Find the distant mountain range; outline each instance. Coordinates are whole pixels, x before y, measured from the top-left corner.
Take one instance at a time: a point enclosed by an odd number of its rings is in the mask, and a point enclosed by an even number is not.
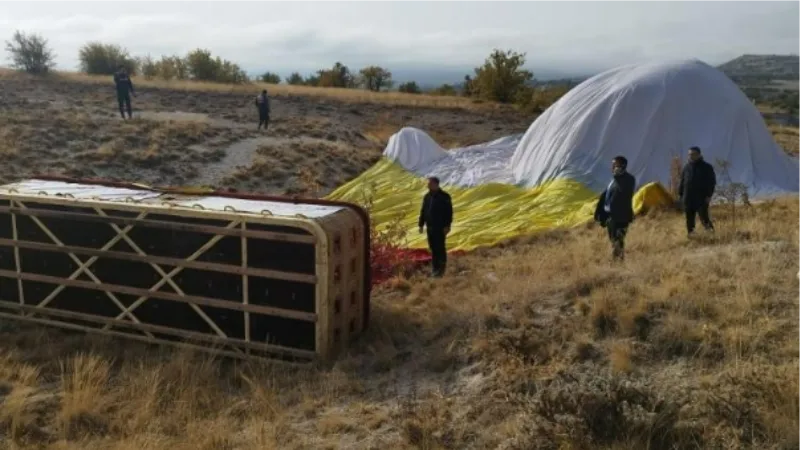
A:
[[[466,75],[474,75],[474,70],[471,68],[397,68],[392,70],[393,79],[397,84],[408,81],[414,81],[423,89],[430,89],[438,87],[444,84],[449,84],[457,87],[462,84]],[[534,70],[536,79],[541,80],[574,79],[571,74],[561,70]],[[587,76],[577,77],[584,80]]]
[[[797,55],[742,55],[717,67],[736,82],[755,80],[769,80],[792,81],[797,82],[800,77],[800,57]]]
[[[740,85],[762,85],[766,84],[779,85],[785,89],[791,89],[792,84],[797,85],[800,78],[800,57],[796,55],[743,55],[716,67]],[[465,75],[472,75],[474,71],[457,68],[449,69],[407,69],[393,70],[393,78],[398,81],[416,81],[423,89],[437,87],[445,83],[458,87],[462,85]],[[542,69],[534,71],[536,79],[536,84],[548,85],[559,84],[578,84],[595,74],[574,75],[563,71]]]

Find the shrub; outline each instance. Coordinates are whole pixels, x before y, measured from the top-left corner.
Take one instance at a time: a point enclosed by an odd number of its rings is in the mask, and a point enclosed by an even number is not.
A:
[[[393,84],[392,77],[392,73],[386,69],[376,66],[369,66],[360,70],[361,80],[362,83],[367,90],[378,92],[385,88],[390,88]]]
[[[443,84],[443,85],[430,91],[431,95],[450,96],[457,96],[457,91],[453,86],[449,84]]]
[[[209,50],[203,49],[197,49],[192,51],[186,56],[185,61],[190,77],[194,80],[199,81],[207,81],[237,84],[247,82],[248,78],[245,72],[236,64],[218,57],[214,58]]]
[[[524,88],[519,91],[519,98],[517,104],[526,110],[536,113],[541,113],[557,101],[572,88],[568,85],[563,85],[544,86],[540,86],[532,88],[528,87]]]
[[[148,80],[153,78],[159,75],[158,65],[149,54],[143,58],[139,58],[137,62],[141,73]]]
[[[318,78],[316,85],[322,87],[328,87],[351,88],[355,87],[355,79],[347,66],[346,66],[338,62],[330,69],[326,70],[321,70],[317,72]]]
[[[114,44],[105,44],[98,42],[89,42],[82,47],[79,51],[80,70],[86,73],[97,75],[110,75],[116,72],[119,66],[123,66],[129,74],[133,75],[137,73],[137,63],[135,59],[131,57],[126,49]]]
[[[417,84],[417,83],[413,81],[402,83],[397,87],[399,92],[415,94],[420,94],[421,90]]]
[[[188,67],[184,59],[176,55],[174,56],[162,56],[160,61],[156,62],[157,72],[159,77],[166,80],[170,80],[174,79],[181,80],[185,80],[189,78],[189,72]]]
[[[518,102],[520,98],[528,93],[527,85],[533,78],[533,73],[522,68],[525,63],[525,54],[515,52],[510,50],[506,51],[495,49],[487,59],[482,67],[475,68],[475,75],[470,84],[470,92],[481,99],[506,103]]]
[[[285,82],[290,85],[301,85],[305,84],[305,82],[302,76],[297,72],[293,72],[290,76],[285,79]]]
[[[51,68],[55,66],[54,59],[55,56],[52,51],[48,46],[48,41],[40,35],[34,34],[26,34],[16,30],[10,41],[6,41],[6,50],[10,53],[13,68],[33,74],[46,74]]]
[[[320,85],[320,77],[317,75],[310,75],[304,80],[303,84],[307,85],[308,86],[313,86],[315,87]]]
[[[271,84],[280,84],[281,80],[281,78],[278,74],[270,72],[264,72],[266,73],[262,74],[259,78],[261,82]]]

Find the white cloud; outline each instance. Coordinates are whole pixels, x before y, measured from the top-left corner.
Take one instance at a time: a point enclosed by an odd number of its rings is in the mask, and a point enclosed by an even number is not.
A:
[[[0,29],[42,32],[56,51],[60,67],[75,68],[78,48],[92,40],[121,44],[137,55],[181,54],[199,46],[252,70],[270,69],[285,73],[295,69],[306,72],[340,61],[354,67],[370,63],[416,67],[473,67],[480,64],[494,46],[528,52],[529,65],[535,70],[591,71],[647,59],[697,57],[716,64],[742,53],[796,53],[798,48],[798,2],[674,2],[576,3],[572,2],[480,3],[435,2],[314,3],[158,2],[49,3],[29,2],[21,3],[0,3]]]

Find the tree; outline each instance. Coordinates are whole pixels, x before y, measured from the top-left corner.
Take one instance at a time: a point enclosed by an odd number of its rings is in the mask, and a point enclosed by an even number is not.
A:
[[[137,62],[141,73],[145,78],[149,80],[159,75],[158,65],[149,54],[146,57],[139,58]]]
[[[293,72],[290,76],[285,79],[286,84],[293,85],[301,85],[305,83],[305,82],[302,76],[297,72]]]
[[[415,94],[420,94],[421,90],[417,84],[417,83],[413,81],[402,83],[397,87],[399,92]]]
[[[364,86],[368,90],[378,92],[382,90],[382,88],[390,88],[393,84],[392,77],[392,73],[386,69],[376,66],[369,66],[360,70],[361,80]]]
[[[40,35],[36,34],[26,34],[16,30],[10,41],[6,41],[6,50],[10,53],[11,57],[12,67],[32,74],[46,74],[49,70],[55,66],[54,60],[55,56],[52,51],[48,46],[48,41]]]
[[[716,188],[715,196],[721,200],[725,204],[729,205],[731,209],[732,226],[732,230],[735,234],[738,230],[737,225],[737,206],[740,202],[745,206],[751,206],[749,199],[748,186],[743,183],[733,181],[730,171],[732,165],[729,161],[718,159],[716,165],[720,168],[721,176],[720,176],[722,183]]]
[[[248,82],[249,78],[245,72],[236,64],[218,57],[213,57],[210,51],[206,49],[197,49],[189,52],[184,60],[189,76],[194,80],[199,81],[206,81],[237,84]]]
[[[317,72],[318,80],[317,85],[321,87],[329,87],[350,88],[355,87],[355,80],[348,67],[337,61],[332,68],[327,70],[321,70]]]
[[[472,97],[474,94],[474,88],[473,86],[474,82],[470,76],[471,75],[465,75],[462,93],[465,97]]]
[[[189,75],[188,67],[184,59],[176,55],[172,56],[162,56],[160,61],[156,62],[158,76],[166,80],[170,80],[175,79],[180,80],[184,80],[188,79]]]
[[[210,51],[205,49],[197,49],[188,53],[185,60],[189,75],[193,80],[200,81],[217,81],[219,74],[220,64],[212,56]]]
[[[487,59],[482,67],[475,68],[475,76],[471,84],[473,95],[485,100],[507,103],[516,102],[529,94],[526,84],[533,79],[533,73],[522,68],[525,63],[525,53],[517,53],[511,50],[505,51],[495,49]]]
[[[443,84],[443,85],[431,91],[431,94],[435,95],[444,96],[456,96],[457,92],[455,88],[451,85],[447,84]]]
[[[98,75],[110,75],[117,71],[119,66],[123,66],[129,74],[134,75],[137,73],[137,61],[131,57],[126,49],[114,44],[103,44],[99,42],[89,42],[82,47],[79,51],[80,70],[86,73]]]
[[[278,74],[270,72],[266,72],[259,77],[262,82],[270,84],[280,84],[281,80],[281,78]]]
[[[321,76],[312,74],[305,78],[303,85],[304,84],[308,86],[313,86],[315,87],[320,85],[320,77]]]

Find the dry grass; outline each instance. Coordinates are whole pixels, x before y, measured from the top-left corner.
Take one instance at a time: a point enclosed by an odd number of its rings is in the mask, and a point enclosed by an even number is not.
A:
[[[776,142],[790,155],[798,155],[798,151],[800,150],[800,139],[798,136],[798,128],[794,127],[779,125],[770,125],[769,128]]]
[[[141,77],[132,77],[135,86],[147,87],[182,91],[234,93],[251,94],[267,88],[271,96],[302,96],[337,100],[350,103],[369,103],[424,108],[481,110],[512,109],[508,106],[484,102],[477,102],[469,98],[420,94],[412,94],[396,92],[374,92],[361,89],[329,88],[322,88],[281,84],[276,85],[257,82],[241,85],[235,85],[203,82],[183,81],[147,80]],[[53,75],[72,82],[108,84],[109,76],[95,76],[73,72],[58,72]],[[25,76],[6,70],[0,70],[0,77],[19,76]]]
[[[0,168],[0,181],[9,181],[47,171],[82,177],[126,178],[130,181],[163,182],[167,179],[186,180],[195,176],[201,165],[220,160],[225,155],[221,151],[227,144],[249,135],[247,130],[220,128],[201,121],[160,121],[137,119],[131,121],[111,120],[96,117],[82,110],[62,110],[46,108],[0,113],[0,155],[4,160]]]
[[[331,369],[298,369],[259,363],[238,363],[132,344],[5,323],[0,342],[0,422],[5,446],[23,448],[96,449],[190,449],[397,448],[615,449],[730,448],[781,449],[798,447],[798,203],[793,199],[761,204],[747,210],[738,230],[731,230],[726,211],[714,208],[719,234],[687,241],[680,215],[663,212],[639,219],[630,230],[627,262],[619,267],[610,264],[610,246],[601,230],[584,228],[529,237],[453,260],[451,275],[442,280],[398,279],[375,291],[372,326],[367,335]]]
[[[379,146],[359,147],[335,140],[335,136],[330,136],[331,140],[325,139],[325,133],[317,134],[309,132],[306,136],[281,140],[276,138],[272,143],[259,146],[251,164],[237,169],[220,181],[222,185],[230,188],[255,192],[266,190],[263,186],[266,180],[276,187],[279,194],[320,197],[365,171],[378,160],[381,154]]]

